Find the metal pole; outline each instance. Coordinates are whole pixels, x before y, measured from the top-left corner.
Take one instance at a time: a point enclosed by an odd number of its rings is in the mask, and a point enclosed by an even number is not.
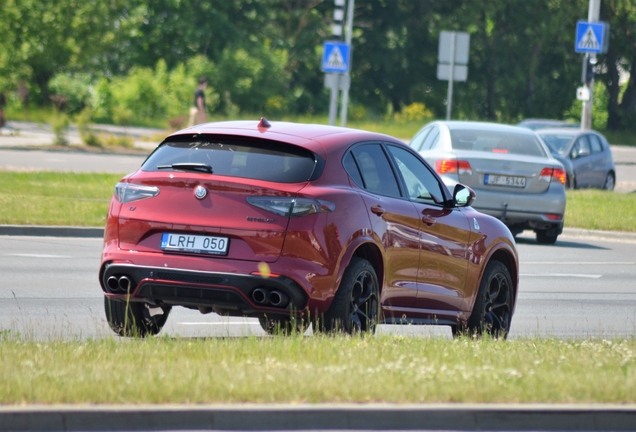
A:
[[[449,82],[448,87],[447,100],[446,121],[450,120],[451,116],[452,97],[453,93],[454,69],[455,46],[456,38],[456,32],[452,31],[451,34],[451,40],[450,61]]]
[[[331,88],[330,100],[329,113],[329,125],[334,126],[336,125],[337,112],[338,108],[338,101],[340,78],[341,74],[337,73],[334,73],[334,82]]]
[[[348,3],[347,15],[346,34],[346,38],[345,42],[349,47],[349,71],[345,74],[345,78],[350,75],[350,71],[352,67],[351,61],[352,59],[352,50],[351,46],[352,36],[353,14],[355,0],[349,0]],[[347,121],[347,117],[349,94],[349,85],[343,91],[341,104],[341,114],[340,125],[345,128]]]
[[[583,101],[581,121],[581,129],[592,129],[592,123],[594,83],[594,78],[588,83],[584,83],[588,88],[590,97],[588,101]],[[595,22],[599,21],[601,0],[589,0],[588,18],[588,22]],[[595,59],[594,53],[591,58]],[[586,55],[585,61],[587,61],[587,53]],[[592,64],[595,64],[594,60]]]

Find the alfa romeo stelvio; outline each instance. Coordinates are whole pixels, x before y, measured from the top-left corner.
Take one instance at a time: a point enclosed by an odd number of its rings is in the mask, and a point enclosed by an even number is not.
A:
[[[383,134],[330,126],[261,121],[206,123],[170,134],[149,156],[137,171],[122,178],[116,186],[108,211],[99,279],[105,298],[105,315],[113,331],[122,336],[143,336],[157,334],[165,324],[172,307],[179,306],[219,315],[255,317],[267,333],[303,332],[310,323],[316,332],[373,333],[377,324],[427,324],[451,326],[453,334],[506,336],[510,328],[518,290],[518,258],[514,240],[505,224],[470,207],[476,195],[470,188],[457,183],[452,193],[419,154],[399,140]]]

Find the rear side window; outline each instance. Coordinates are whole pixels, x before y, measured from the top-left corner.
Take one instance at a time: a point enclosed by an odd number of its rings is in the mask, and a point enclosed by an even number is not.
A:
[[[589,135],[588,137],[590,142],[592,153],[599,153],[603,151],[601,142],[597,136],[595,135]]]
[[[380,144],[363,144],[355,147],[351,152],[353,155],[353,161],[348,161],[345,157],[345,168],[356,182],[360,179],[362,183],[361,187],[371,192],[386,196],[399,197],[401,196],[399,187],[389,161]]]
[[[512,154],[543,157],[547,156],[539,140],[533,135],[504,131],[506,132],[487,130],[470,130],[463,129],[459,130],[451,130],[451,140],[453,149],[460,150],[466,150],[507,154]]]
[[[188,164],[209,166],[212,174],[219,175],[285,183],[305,182],[312,178],[317,160],[316,156],[310,151],[294,146],[270,141],[256,142],[226,138],[216,138],[212,136],[198,135],[192,136],[188,135],[175,137],[166,142],[155,150],[142,165],[141,169],[148,172],[189,170]]]

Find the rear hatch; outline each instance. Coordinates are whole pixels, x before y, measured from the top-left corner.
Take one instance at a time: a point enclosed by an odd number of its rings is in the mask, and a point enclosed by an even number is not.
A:
[[[289,220],[287,210],[297,194],[315,173],[317,155],[299,147],[263,140],[238,140],[234,138],[200,135],[195,137],[189,135],[170,138],[151,154],[139,171],[117,186],[116,195],[122,204],[119,216],[119,247],[124,250],[173,254],[202,255],[222,259],[235,259],[271,262],[278,258],[282,249]]]

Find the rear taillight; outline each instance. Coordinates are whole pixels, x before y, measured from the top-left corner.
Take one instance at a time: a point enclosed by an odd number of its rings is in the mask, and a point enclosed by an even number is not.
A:
[[[545,214],[546,218],[550,220],[557,221],[562,220],[563,216],[558,214]]]
[[[129,183],[123,183],[119,182],[115,187],[114,197],[121,203],[126,203],[154,197],[158,195],[160,191],[158,187],[141,185]]]
[[[472,170],[469,162],[464,160],[448,159],[443,159],[441,160],[437,160],[435,166],[437,173],[442,174],[461,174],[472,175]]]
[[[540,174],[539,181],[541,181],[549,183],[551,180],[553,178],[558,181],[562,184],[566,184],[566,174],[565,170],[558,168],[544,168]]]
[[[247,197],[248,203],[257,207],[281,216],[288,217],[299,217],[322,212],[333,212],[335,209],[335,204],[327,201],[314,199],[283,197],[285,198],[273,197]]]

